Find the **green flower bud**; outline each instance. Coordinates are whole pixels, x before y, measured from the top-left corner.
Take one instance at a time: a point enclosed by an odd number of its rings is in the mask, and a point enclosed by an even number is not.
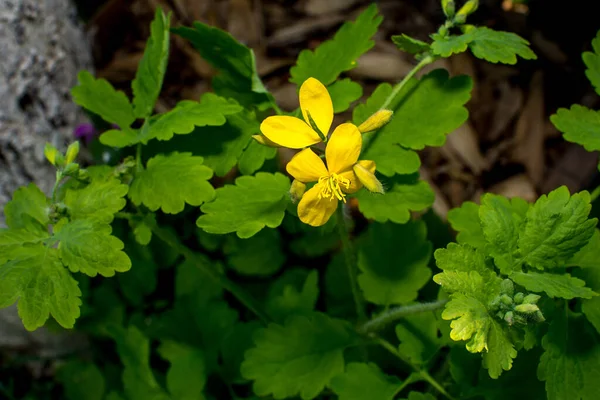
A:
[[[514,310],[521,313],[527,314],[531,314],[536,312],[540,310],[539,309],[537,305],[533,304],[520,304],[516,306],[515,306]]]
[[[518,304],[521,304],[523,302],[524,298],[524,294],[521,292],[519,292],[514,295],[514,302]]]
[[[509,296],[505,294],[504,293],[501,297],[500,295],[500,300],[504,305],[508,306],[512,306],[514,303],[513,304],[513,299]]]
[[[528,294],[528,295],[524,297],[523,302],[525,304],[536,304],[541,297],[541,296],[534,294]]]
[[[514,286],[513,282],[509,279],[504,279],[501,283],[500,289],[502,293],[512,297],[514,293]]]
[[[66,153],[66,164],[69,164],[73,162],[77,156],[79,152],[80,146],[79,141],[75,141],[69,145],[67,150]]]
[[[466,21],[466,17],[476,11],[477,7],[478,9],[479,1],[477,0],[468,0],[460,9],[456,14],[455,21],[458,23],[463,23]]]
[[[545,318],[540,310],[536,311],[538,312],[533,313],[532,318],[534,321],[538,323],[546,321],[545,320]]]
[[[453,0],[442,0],[441,2],[444,14],[445,14],[448,19],[452,19],[454,17],[455,13],[455,4]]]
[[[64,176],[77,177],[79,176],[79,164],[77,163],[70,163],[64,168],[63,173]]]
[[[394,111],[383,109],[385,110],[380,110],[371,115],[368,119],[358,126],[359,131],[362,133],[374,131],[380,128],[386,124],[390,121]]]
[[[56,155],[58,154],[58,150],[52,145],[50,143],[46,143],[44,149],[44,154],[46,158],[52,165],[56,165]]]
[[[508,311],[504,316],[504,319],[509,326],[513,325],[514,323],[514,315],[512,311]]]

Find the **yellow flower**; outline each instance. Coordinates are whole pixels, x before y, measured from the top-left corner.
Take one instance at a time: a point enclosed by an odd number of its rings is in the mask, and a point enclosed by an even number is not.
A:
[[[363,184],[355,172],[354,167],[358,165],[358,169],[368,180],[375,179],[375,162],[363,160],[358,161],[362,145],[362,135],[356,126],[350,123],[346,123],[338,126],[332,134],[325,151],[326,167],[322,160],[309,148],[303,150],[296,154],[288,164],[286,169],[297,181],[305,183],[318,182],[304,194],[298,205],[298,215],[301,221],[312,226],[320,226],[326,223],[336,209],[339,201],[346,202],[346,194],[354,193],[360,189]],[[368,186],[374,187],[378,185],[369,184]]]
[[[325,86],[315,78],[309,78],[302,85],[299,92],[299,98],[300,106],[304,120],[290,116],[272,116],[265,119],[261,124],[260,129],[263,135],[272,142],[280,146],[297,149],[307,147],[322,141],[326,138],[332,123],[334,115],[332,101],[330,96]],[[323,137],[312,127],[313,123],[320,132]]]

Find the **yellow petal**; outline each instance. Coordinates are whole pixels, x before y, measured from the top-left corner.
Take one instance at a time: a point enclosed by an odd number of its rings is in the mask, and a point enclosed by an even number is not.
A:
[[[352,167],[357,161],[361,151],[362,143],[361,133],[356,126],[350,123],[345,123],[338,126],[327,143],[326,154],[327,167],[330,173],[339,173],[344,172]]]
[[[252,138],[256,140],[259,143],[266,146],[271,147],[280,147],[280,146],[268,139],[266,136],[262,135],[252,135]]]
[[[346,193],[351,194],[357,192],[363,185],[356,175],[353,169],[351,169],[346,171],[339,174],[342,178],[348,179],[350,183],[349,187],[342,186],[342,190]],[[363,167],[373,174],[375,173],[376,166],[374,161],[366,160],[361,160],[355,165],[359,165]]]
[[[291,175],[297,180],[305,183],[317,181],[322,176],[327,176],[328,174],[327,170],[323,162],[311,149],[307,148],[296,154],[287,165],[286,170]]]
[[[306,147],[312,145],[321,141],[317,133],[308,125],[303,121],[298,118],[290,116],[272,116],[265,119],[261,124],[260,128],[263,135],[273,142],[280,146],[297,149]]]
[[[383,194],[384,192],[383,186],[374,174],[375,167],[375,163],[372,161],[369,162],[373,164],[372,171],[368,168],[358,163],[353,166],[353,170],[356,176],[361,183],[371,192]]]
[[[325,183],[319,183],[305,193],[298,205],[298,215],[301,221],[312,226],[320,226],[324,225],[335,211],[339,202],[335,197],[329,198],[319,198],[319,194],[323,190]]]
[[[326,88],[321,82],[314,78],[308,78],[302,85],[299,91],[299,101],[305,122],[310,125],[308,116],[308,112],[322,133],[327,136],[333,120],[334,112],[331,98]]]

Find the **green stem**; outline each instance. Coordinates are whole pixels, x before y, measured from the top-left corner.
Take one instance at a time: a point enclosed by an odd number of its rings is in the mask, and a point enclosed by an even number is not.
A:
[[[386,311],[362,325],[358,330],[362,334],[366,334],[378,331],[382,329],[388,324],[394,321],[405,318],[407,316],[435,310],[442,308],[446,304],[448,300],[440,300],[435,302],[425,303],[420,303],[404,306],[396,307]]]
[[[590,196],[591,200],[590,201],[592,202],[596,200],[600,195],[600,186],[596,188],[592,191],[592,192]]]
[[[427,370],[421,368],[411,363],[410,360],[400,353],[392,344],[385,340],[373,334],[370,334],[370,337],[377,341],[375,342],[384,348],[393,355],[406,364],[415,371],[415,375],[420,376],[423,380],[427,381],[430,385],[443,395],[450,400],[455,400],[443,387],[443,386],[432,377]]]
[[[338,214],[337,226],[339,235],[342,242],[344,257],[345,262],[352,293],[355,305],[356,312],[359,324],[367,320],[365,309],[364,299],[358,286],[357,277],[357,270],[356,251],[350,238],[349,228],[345,218],[343,205],[339,205],[337,210]]]
[[[142,150],[142,144],[140,143],[138,143],[136,147],[136,173],[138,173],[142,171],[143,170],[142,159],[142,154],[141,156]]]
[[[425,66],[431,63],[435,60],[434,56],[428,55],[423,58],[399,83],[395,85],[391,93],[386,99],[380,109],[386,109],[410,79],[420,70]]]
[[[154,235],[166,243],[178,253],[195,264],[196,266],[213,279],[224,289],[229,292],[248,309],[252,312],[266,325],[272,319],[263,311],[254,298],[249,295],[246,291],[231,281],[224,275],[215,270],[212,266],[199,256],[192,250],[183,244],[173,235],[166,230],[160,227],[156,224],[152,224],[150,227]],[[117,212],[114,217],[131,220],[134,215],[124,212]]]
[[[56,178],[55,183],[52,190],[51,199],[52,204],[55,204],[56,200],[56,193],[58,189],[60,182],[62,179],[62,175],[61,171],[57,170],[56,174]]]

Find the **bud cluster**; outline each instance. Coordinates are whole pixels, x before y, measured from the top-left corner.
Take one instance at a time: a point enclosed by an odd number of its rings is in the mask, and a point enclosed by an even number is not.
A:
[[[58,169],[57,177],[72,177],[81,180],[86,180],[86,172],[80,168],[79,164],[74,161],[78,155],[80,147],[79,142],[77,141],[69,145],[65,154],[64,155],[49,143],[46,143],[44,150],[44,154],[47,160]]]
[[[512,281],[508,279],[504,279],[501,285],[501,294],[491,301],[489,307],[491,311],[496,312],[496,316],[504,321],[511,327],[514,323],[525,325],[531,321],[538,323],[546,320],[543,315],[537,304],[541,296],[534,294],[525,294],[521,292],[514,293],[514,285]]]

